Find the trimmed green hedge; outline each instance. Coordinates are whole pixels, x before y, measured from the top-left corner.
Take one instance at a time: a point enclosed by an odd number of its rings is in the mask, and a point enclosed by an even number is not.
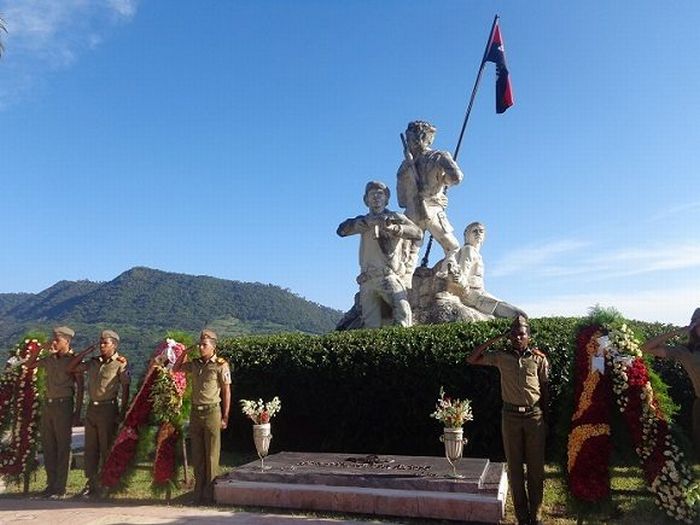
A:
[[[253,450],[251,422],[244,419],[239,406],[239,399],[270,399],[276,394],[282,399],[282,411],[273,421],[272,452],[280,450],[423,455],[442,455],[443,447],[438,438],[442,431],[440,423],[428,417],[435,405],[441,385],[451,397],[468,398],[473,401],[474,421],[466,424],[465,433],[469,440],[465,455],[503,458],[500,431],[500,385],[498,372],[494,367],[466,365],[465,357],[477,344],[508,330],[509,320],[493,320],[484,322],[337,332],[321,336],[294,334],[243,337],[221,341],[219,353],[231,362],[234,379],[230,426],[224,437],[224,447],[237,450]],[[552,417],[567,413],[563,395],[570,380],[570,364],[578,318],[544,318],[531,320],[533,343],[548,355],[551,366]],[[658,361],[659,371],[670,387],[670,394],[681,407],[677,420],[687,428],[692,394],[689,381],[682,370],[672,363]],[[632,322],[633,327],[646,337],[665,331],[669,326]],[[556,439],[549,439],[549,448],[554,451]]]

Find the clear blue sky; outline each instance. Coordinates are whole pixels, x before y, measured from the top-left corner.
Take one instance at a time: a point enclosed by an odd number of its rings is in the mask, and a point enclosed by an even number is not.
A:
[[[466,223],[480,219],[488,229],[484,250],[487,289],[534,315],[580,315],[596,303],[615,306],[630,318],[686,323],[700,300],[700,102],[700,2],[616,2],[316,1],[270,1],[0,0],[0,10],[8,28],[0,71],[0,179],[2,186],[2,252],[0,256],[0,292],[37,292],[62,279],[110,280],[132,266],[280,285],[318,303],[346,310],[356,289],[358,238],[338,238],[334,230],[343,219],[365,212],[361,194],[368,179],[381,179],[393,188],[402,153],[399,136],[409,120],[426,119],[437,125],[436,148],[453,150],[493,16],[499,14],[517,104],[502,115],[495,114],[493,65],[486,70],[459,159],[466,181],[450,191],[449,217],[461,236]]]

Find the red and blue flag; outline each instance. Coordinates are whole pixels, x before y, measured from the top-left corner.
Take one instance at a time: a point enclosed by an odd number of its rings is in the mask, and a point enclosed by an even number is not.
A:
[[[497,75],[496,84],[496,109],[497,113],[504,113],[508,108],[514,104],[514,100],[510,77],[506,62],[503,40],[497,20],[493,27],[486,53],[484,57],[484,62],[492,62],[496,64],[496,71]]]

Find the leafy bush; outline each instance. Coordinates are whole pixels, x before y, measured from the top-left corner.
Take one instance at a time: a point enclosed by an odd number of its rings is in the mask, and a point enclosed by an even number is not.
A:
[[[500,430],[500,384],[497,370],[492,367],[466,365],[465,358],[476,345],[508,330],[509,320],[495,320],[466,324],[454,324],[337,332],[321,336],[290,334],[239,337],[220,342],[220,354],[230,360],[234,377],[230,425],[223,442],[228,449],[253,450],[251,425],[240,412],[237,400],[280,397],[284,408],[273,424],[273,450],[280,450],[427,455],[440,455],[444,452],[438,438],[442,431],[439,423],[429,418],[442,385],[449,396],[472,399],[475,420],[466,425],[465,434],[469,439],[465,455],[503,458]],[[552,420],[566,413],[570,402],[565,396],[570,377],[573,338],[580,318],[543,318],[531,320],[533,343],[548,355],[551,369]],[[657,364],[675,402],[681,405],[681,421],[687,430],[687,422],[683,420],[683,407],[692,403],[684,371],[660,360]],[[669,328],[660,324],[632,323],[637,330],[648,337]],[[553,451],[556,441],[552,426],[548,447]]]

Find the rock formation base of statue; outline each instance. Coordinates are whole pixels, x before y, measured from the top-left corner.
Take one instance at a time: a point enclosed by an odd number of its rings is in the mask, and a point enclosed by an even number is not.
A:
[[[494,319],[493,315],[487,314],[465,305],[459,297],[459,286],[453,282],[449,275],[444,277],[436,275],[441,265],[437,265],[433,268],[417,268],[413,276],[413,285],[408,296],[412,308],[414,324],[437,324],[457,322],[468,322]]]

